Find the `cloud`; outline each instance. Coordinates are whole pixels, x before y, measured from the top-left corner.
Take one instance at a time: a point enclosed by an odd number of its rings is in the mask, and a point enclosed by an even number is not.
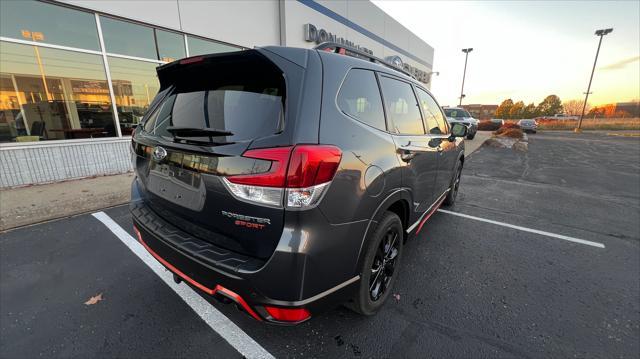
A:
[[[600,70],[617,70],[622,69],[628,65],[632,63],[636,62],[640,60],[640,56],[634,56],[636,57],[631,57],[606,66],[600,68]]]

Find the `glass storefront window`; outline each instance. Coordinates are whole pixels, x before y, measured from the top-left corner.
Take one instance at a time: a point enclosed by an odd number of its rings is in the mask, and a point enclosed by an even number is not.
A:
[[[106,51],[110,53],[153,59],[158,59],[157,54],[153,30],[152,28],[114,19],[108,17],[100,16],[101,25]]]
[[[109,57],[108,59],[116,102],[122,135],[130,135],[134,126],[139,123],[159,89],[159,84],[155,68],[159,65],[151,63],[113,57]]]
[[[241,50],[241,48],[223,44],[212,41],[202,39],[191,36],[188,36],[188,40],[189,54],[191,56],[207,54],[216,53],[237,51]]]
[[[170,62],[179,59],[184,58],[186,55],[184,44],[184,39],[183,35],[177,33],[156,29],[156,36],[157,44],[159,55],[159,59],[163,61]]]
[[[71,9],[64,7],[32,0],[16,1],[4,1],[0,2],[0,36],[24,40],[34,41],[79,48],[94,50],[100,50],[95,16],[91,13]]]
[[[97,55],[4,42],[0,42],[0,142],[14,141],[18,142],[61,139],[103,137],[116,136],[115,125],[102,57]]]

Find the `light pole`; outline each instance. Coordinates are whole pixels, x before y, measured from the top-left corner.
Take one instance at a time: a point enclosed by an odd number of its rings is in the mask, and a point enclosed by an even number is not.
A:
[[[590,89],[592,82],[593,77],[595,70],[598,57],[603,37],[613,31],[613,28],[609,28],[605,29],[595,30],[595,35],[600,37],[595,58],[587,90],[585,94],[585,98],[584,102],[583,107],[576,132],[580,131],[583,118],[587,103],[588,97],[590,93]]]
[[[464,92],[464,84],[465,80],[467,63],[469,51],[470,52],[474,49],[472,48],[466,48],[461,50],[463,51],[461,52],[465,53],[465,63],[464,67],[462,84],[461,93],[460,97],[459,106],[461,106],[462,100],[465,97]]]

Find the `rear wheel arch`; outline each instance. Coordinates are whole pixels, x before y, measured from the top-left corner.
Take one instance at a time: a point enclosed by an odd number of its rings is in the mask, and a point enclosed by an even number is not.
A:
[[[402,199],[398,199],[398,200],[394,202],[384,210],[397,214],[400,219],[402,223],[404,231],[408,228],[409,216],[409,204],[406,200]]]
[[[370,219],[366,230],[361,239],[360,248],[355,268],[356,273],[361,266],[361,263],[364,256],[363,249],[366,248],[367,241],[375,231],[380,220],[384,217],[385,213],[390,212],[394,213],[399,216],[403,225],[404,235],[405,241],[407,237],[406,231],[410,218],[410,211],[411,195],[408,189],[403,188],[395,191],[386,197],[377,208]]]

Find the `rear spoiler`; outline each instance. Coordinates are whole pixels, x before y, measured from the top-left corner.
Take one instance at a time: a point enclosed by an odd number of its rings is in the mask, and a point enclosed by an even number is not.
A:
[[[267,46],[267,47],[231,52],[202,55],[194,56],[174,61],[170,63],[162,65],[156,68],[157,73],[160,84],[160,91],[170,86],[180,79],[192,73],[196,73],[203,68],[212,65],[242,65],[243,62],[250,66],[252,62],[268,60],[274,62],[269,57],[277,56],[281,57],[303,68],[307,65],[308,49],[291,48],[275,46]]]
[[[159,66],[156,70],[160,84],[160,91],[172,85],[180,78],[212,64],[221,65],[243,62],[255,61],[257,56],[261,56],[254,50],[241,51],[213,54],[194,56],[174,61],[170,63]]]

